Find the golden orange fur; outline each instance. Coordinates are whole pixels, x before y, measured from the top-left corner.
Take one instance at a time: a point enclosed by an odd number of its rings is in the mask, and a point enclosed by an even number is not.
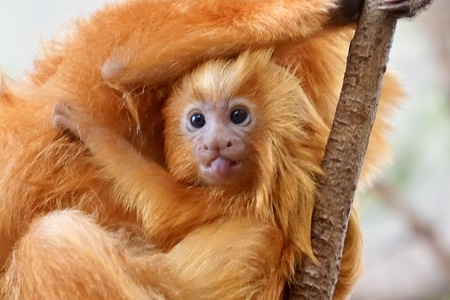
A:
[[[330,13],[336,6],[334,0],[286,1],[156,1],[135,0],[117,5],[109,5],[86,21],[80,21],[71,38],[50,48],[44,58],[38,61],[29,81],[13,91],[2,85],[0,109],[0,189],[2,196],[0,203],[0,264],[2,297],[14,299],[88,298],[92,299],[191,298],[219,299],[221,295],[249,298],[280,296],[285,280],[291,278],[294,259],[302,254],[311,255],[309,237],[314,191],[314,173],[318,172],[326,135],[329,129],[340,89],[351,29],[328,28]],[[309,132],[300,131],[305,124],[288,123],[282,132],[270,136],[272,143],[282,143],[276,140],[292,130],[292,136],[309,138],[282,142],[286,147],[260,148],[260,184],[255,186],[252,206],[234,204],[237,213],[243,209],[248,218],[226,218],[223,205],[206,205],[202,202],[163,201],[168,195],[149,202],[148,195],[131,193],[145,187],[148,180],[132,173],[109,180],[98,166],[98,162],[87,155],[84,146],[60,135],[51,124],[53,105],[60,100],[77,105],[94,116],[97,123],[112,130],[132,143],[143,155],[165,167],[162,108],[175,80],[205,60],[218,57],[234,57],[241,51],[275,45],[272,62],[294,71],[305,95],[288,105],[304,105],[304,121],[313,123]],[[397,84],[391,75],[387,74],[381,98],[380,107],[362,174],[362,183],[367,182],[384,162],[388,151],[383,134],[387,127],[386,119],[399,96]],[[341,274],[335,297],[340,300],[349,294],[358,276],[361,265],[361,239],[356,218],[352,213],[345,248]],[[278,91],[270,72],[261,88]],[[217,269],[229,274],[242,268],[249,271],[220,279]],[[239,233],[250,238],[243,243],[231,243]],[[186,175],[171,172],[182,181]],[[268,244],[273,251],[266,252]]]

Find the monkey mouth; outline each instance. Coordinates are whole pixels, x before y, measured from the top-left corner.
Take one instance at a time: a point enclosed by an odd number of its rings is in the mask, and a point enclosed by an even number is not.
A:
[[[208,165],[202,167],[202,172],[208,177],[212,179],[220,180],[224,179],[239,168],[240,162],[235,160],[231,160],[221,156],[219,156],[210,161]]]

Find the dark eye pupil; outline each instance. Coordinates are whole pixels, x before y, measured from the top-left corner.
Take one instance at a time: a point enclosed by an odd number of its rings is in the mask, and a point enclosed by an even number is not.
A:
[[[245,110],[239,109],[240,110],[235,110],[231,113],[230,120],[235,124],[240,124],[247,120],[248,116],[248,114]]]
[[[204,116],[201,114],[194,114],[193,116],[192,114],[190,121],[192,126],[196,128],[202,128],[205,124],[206,122]]]

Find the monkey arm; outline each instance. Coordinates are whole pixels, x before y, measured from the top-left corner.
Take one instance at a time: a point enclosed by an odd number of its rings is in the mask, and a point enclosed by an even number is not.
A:
[[[136,25],[136,30],[127,38],[126,42],[117,48],[106,61],[102,68],[102,77],[117,84],[138,83],[153,86],[173,80],[201,62],[210,58],[234,55],[248,48],[272,46],[294,41],[300,42],[307,39],[328,27],[340,26],[356,20],[362,0],[305,0],[285,1],[279,0],[219,1],[206,1],[202,0],[184,1],[173,0],[145,3],[151,9],[143,10],[140,1],[131,2],[126,7],[127,11],[120,12],[121,18],[127,18],[127,13]],[[117,30],[122,30],[119,26]]]
[[[93,154],[95,159],[102,167],[106,178],[115,181],[119,187],[117,198],[125,208],[136,211],[143,225],[146,235],[155,240],[162,241],[166,244],[171,244],[170,240],[178,241],[194,228],[218,217],[223,211],[223,206],[212,199],[199,188],[189,187],[175,181],[173,177],[159,165],[142,157],[130,143],[112,131],[105,128],[97,127],[92,129],[92,137],[88,136],[86,144]]]
[[[216,218],[225,210],[222,204],[216,202],[199,188],[190,188],[175,181],[173,177],[160,166],[154,162],[143,158],[131,144],[114,131],[104,127],[98,126],[86,115],[72,107],[59,103],[55,105],[53,120],[55,126],[71,133],[80,139],[92,153],[95,160],[101,168],[106,179],[114,181],[117,185],[117,199],[125,208],[136,212],[143,225],[146,235],[150,238],[166,245],[171,245],[179,240],[192,229]]]
[[[186,1],[171,0],[146,3],[144,10],[141,1],[134,1],[125,6],[126,11],[119,11],[116,17],[121,19],[115,23],[123,25],[115,28],[117,35],[126,41],[112,51],[100,70],[104,79],[118,85],[138,84],[154,87],[170,82],[207,59],[236,55],[246,49],[277,46],[293,42],[300,43],[324,31],[352,23],[358,19],[363,0],[256,0],[242,1],[238,0],[224,1],[217,0],[209,1],[200,0]],[[384,0],[379,8],[398,17],[411,17],[427,6],[433,0]],[[130,25],[121,20],[128,19],[133,20],[135,31],[129,32]]]

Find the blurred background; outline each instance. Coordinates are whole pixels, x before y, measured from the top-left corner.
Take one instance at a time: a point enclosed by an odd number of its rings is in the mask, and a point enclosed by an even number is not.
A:
[[[360,216],[365,236],[365,268],[352,299],[450,299],[450,0],[435,0],[431,8],[412,21],[401,20],[398,25],[390,61],[391,68],[397,71],[408,93],[408,98],[393,116],[394,129],[390,137],[394,151],[394,163],[387,169],[373,188],[359,195]],[[62,34],[74,18],[87,15],[103,5],[104,0],[41,0],[37,1],[23,0],[0,0],[0,68],[9,78],[21,80],[32,67],[33,58],[39,53],[42,44],[54,37]]]

